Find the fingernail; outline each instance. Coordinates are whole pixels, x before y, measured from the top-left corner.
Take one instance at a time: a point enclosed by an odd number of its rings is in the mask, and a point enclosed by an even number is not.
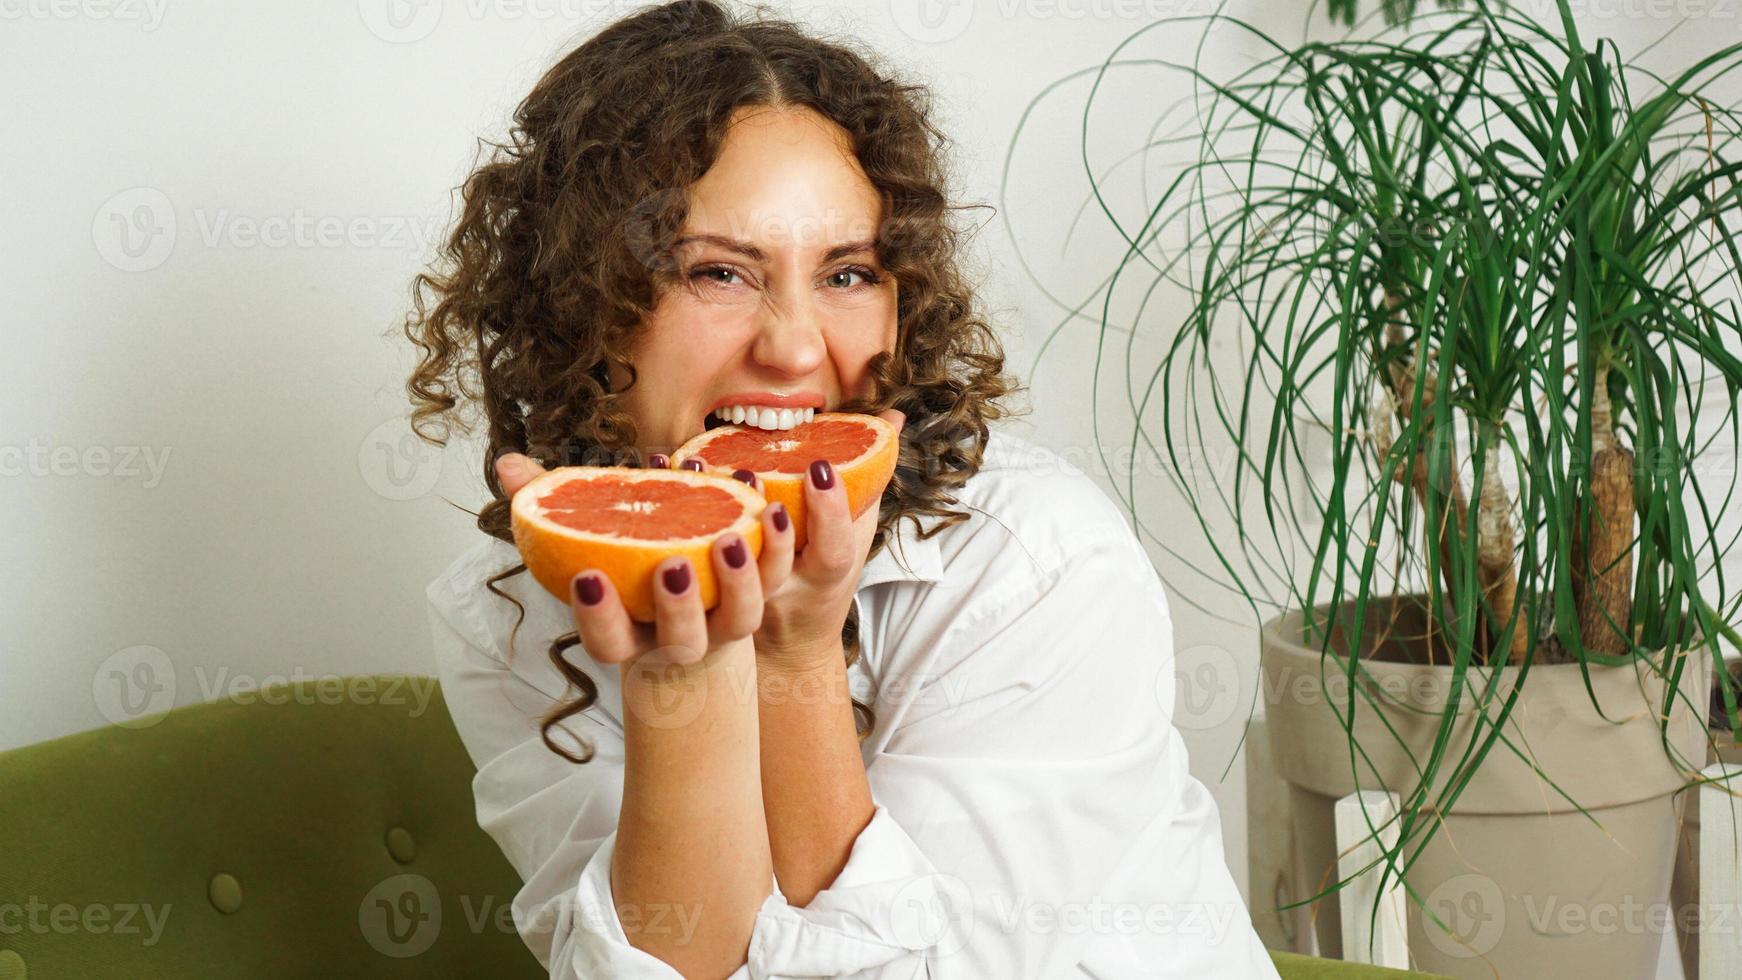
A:
[[[597,575],[589,574],[576,577],[574,582],[576,596],[581,605],[590,606],[598,604],[603,596],[602,584]]]
[[[834,484],[835,480],[832,468],[826,460],[818,460],[811,463],[809,467],[809,475],[814,486],[820,490],[829,490]]]
[[[648,468],[655,469],[665,469],[669,468],[669,457],[662,453],[652,453],[648,460]]]
[[[738,469],[733,471],[732,477],[748,485],[755,486],[755,473],[746,469]]]
[[[704,463],[699,459],[691,458],[683,461],[680,466],[684,469],[699,472],[704,470]]]
[[[667,568],[662,574],[662,581],[669,594],[680,595],[687,589],[690,583],[690,569],[687,563]]]
[[[776,503],[772,505],[771,520],[776,530],[783,533],[788,530],[790,523],[789,515],[783,504]]]
[[[729,567],[736,569],[743,567],[748,559],[748,553],[747,548],[742,538],[738,538],[722,549],[722,555]]]

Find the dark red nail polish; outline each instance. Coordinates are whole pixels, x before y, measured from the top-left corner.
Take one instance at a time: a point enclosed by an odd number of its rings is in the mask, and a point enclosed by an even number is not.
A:
[[[772,507],[771,520],[776,530],[783,533],[787,531],[790,525],[789,515],[783,504],[775,503]]]
[[[662,579],[664,586],[668,592],[674,595],[682,594],[688,587],[690,583],[690,569],[687,563],[667,568],[662,574]]]
[[[732,476],[736,479],[748,485],[755,486],[755,473],[746,469],[738,469],[733,471]]]
[[[694,458],[690,458],[683,461],[681,465],[683,469],[699,472],[704,471],[704,464],[702,460]]]
[[[818,460],[811,463],[809,467],[809,475],[814,486],[820,490],[828,490],[834,485],[835,479],[831,465],[825,460]]]
[[[665,454],[659,453],[650,454],[648,461],[648,468],[655,469],[665,469],[669,468],[669,459]]]
[[[722,556],[729,567],[735,569],[742,568],[748,559],[748,550],[743,540],[740,538],[727,545],[722,549]]]
[[[597,604],[602,600],[603,592],[602,584],[596,575],[588,574],[575,578],[576,597],[581,604],[587,606],[592,606]]]

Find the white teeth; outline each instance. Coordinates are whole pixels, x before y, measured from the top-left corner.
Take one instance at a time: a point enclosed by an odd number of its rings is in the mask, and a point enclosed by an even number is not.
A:
[[[732,405],[713,410],[713,416],[728,422],[771,431],[789,429],[813,420],[817,410],[813,408],[792,409],[788,408],[760,407],[753,405]]]

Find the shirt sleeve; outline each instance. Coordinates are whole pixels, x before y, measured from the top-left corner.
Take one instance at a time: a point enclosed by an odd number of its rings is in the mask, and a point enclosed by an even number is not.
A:
[[[752,977],[852,975],[879,980],[1011,978],[1275,978],[1277,974],[1225,864],[1215,800],[1187,770],[1185,748],[1171,721],[1174,693],[1171,624],[1166,598],[1148,558],[1127,532],[1086,544],[1050,568],[988,569],[985,579],[951,593],[934,588],[916,608],[892,603],[867,628],[900,635],[881,644],[879,722],[889,727],[867,770],[877,814],[857,840],[841,876],[802,910],[770,900],[753,941]]]
[[[595,756],[579,766],[552,752],[542,739],[539,719],[564,693],[564,683],[533,640],[538,631],[520,630],[512,669],[504,662],[470,599],[439,580],[428,588],[430,625],[444,696],[456,727],[478,770],[473,782],[477,821],[497,842],[524,882],[510,908],[517,931],[554,980],[591,980],[603,977],[625,980],[682,980],[681,974],[666,963],[630,944],[612,899],[609,872],[621,799],[624,762],[622,728],[604,702],[565,720],[560,726],[590,743]],[[553,728],[553,740],[579,755],[580,743]],[[687,928],[681,915],[666,921],[644,923],[647,928]],[[615,692],[615,679],[592,672],[603,693]],[[728,980],[748,980],[747,970],[741,968]]]

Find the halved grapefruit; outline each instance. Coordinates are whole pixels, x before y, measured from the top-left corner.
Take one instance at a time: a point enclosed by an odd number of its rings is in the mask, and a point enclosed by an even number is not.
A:
[[[742,468],[757,474],[767,500],[784,504],[790,513],[795,533],[795,548],[802,548],[807,537],[804,484],[811,461],[826,459],[845,488],[851,513],[856,518],[876,502],[893,472],[899,448],[897,429],[877,416],[861,414],[820,413],[810,421],[785,430],[767,430],[739,425],[720,426],[694,437],[672,454],[671,465],[676,468],[689,458],[702,461],[705,472],[727,474]]]
[[[544,587],[567,604],[573,577],[588,568],[598,569],[610,578],[631,618],[648,623],[654,620],[653,570],[666,557],[679,554],[690,559],[703,607],[711,608],[718,602],[718,588],[709,551],[714,540],[733,531],[743,536],[753,558],[761,554],[762,532],[759,517],[767,502],[752,488],[727,476],[689,471],[576,466],[555,468],[531,480],[514,495],[511,505],[511,531],[529,572]]]

